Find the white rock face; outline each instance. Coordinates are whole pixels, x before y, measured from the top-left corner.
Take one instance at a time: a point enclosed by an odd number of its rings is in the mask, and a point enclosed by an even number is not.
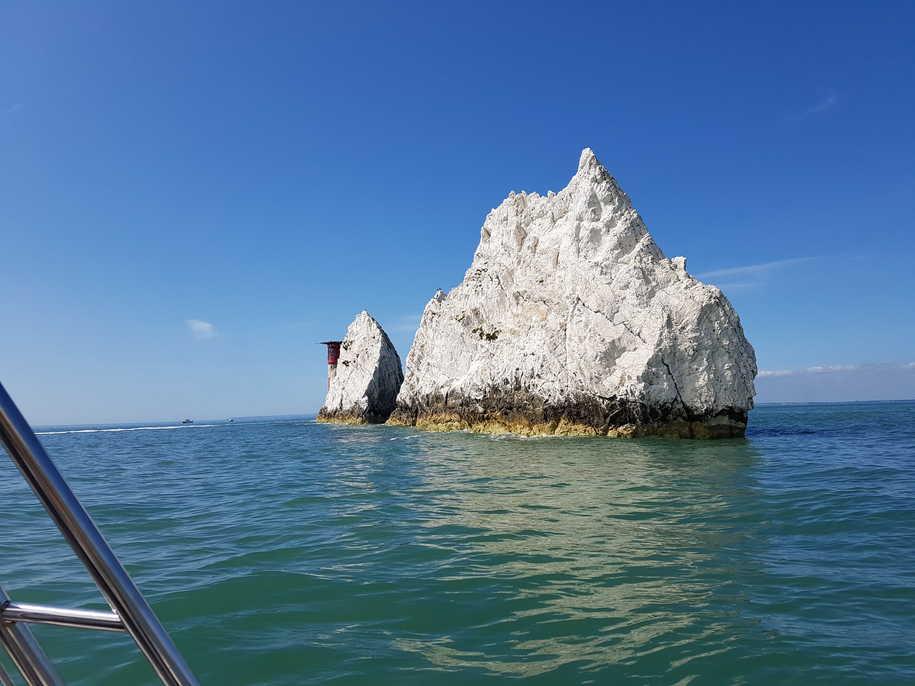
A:
[[[718,288],[701,283],[687,273],[685,257],[667,259],[652,239],[629,199],[589,148],[581,153],[578,171],[564,190],[546,195],[513,193],[486,217],[473,261],[462,283],[447,294],[439,290],[427,305],[407,361],[407,372],[391,422],[429,428],[530,433],[565,433],[707,437],[743,435],[755,390],[756,360],[735,311]]]
[[[324,405],[318,415],[318,421],[334,421],[352,423],[380,423],[386,421],[394,408],[396,398],[404,377],[399,356],[386,334],[376,320],[363,310],[348,327],[345,339],[342,343],[336,371],[327,393]]]

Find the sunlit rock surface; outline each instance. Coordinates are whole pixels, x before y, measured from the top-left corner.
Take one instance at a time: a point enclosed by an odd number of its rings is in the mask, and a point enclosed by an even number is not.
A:
[[[342,343],[336,371],[328,390],[324,405],[319,412],[318,421],[353,423],[381,423],[388,419],[395,405],[395,400],[403,380],[403,374],[399,357],[388,337],[376,320],[363,310],[348,327],[345,339]]]
[[[390,423],[430,429],[534,434],[573,434],[623,436],[742,437],[754,394],[755,354],[730,303],[717,287],[700,283],[687,272],[685,257],[667,259],[652,239],[629,199],[589,149],[583,150],[577,172],[563,191],[546,195],[513,193],[486,217],[473,261],[462,283],[447,294],[439,290],[427,305],[407,362],[407,370]]]

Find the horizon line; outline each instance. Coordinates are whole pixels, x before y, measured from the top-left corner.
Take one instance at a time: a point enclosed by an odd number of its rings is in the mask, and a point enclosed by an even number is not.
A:
[[[764,406],[777,405],[819,405],[852,404],[907,403],[915,402],[914,398],[894,399],[809,401],[769,400],[756,402],[751,410]],[[81,427],[131,425],[165,425],[181,422],[174,419],[158,420],[107,421],[87,422],[74,424],[62,423],[29,423],[33,430],[64,427],[76,428]],[[317,416],[317,410],[299,413],[286,413],[271,415],[234,415],[229,418],[209,419],[196,419],[192,421],[199,424],[230,425],[228,419],[239,420],[248,420],[248,423],[257,423],[251,420],[266,419],[310,419]]]

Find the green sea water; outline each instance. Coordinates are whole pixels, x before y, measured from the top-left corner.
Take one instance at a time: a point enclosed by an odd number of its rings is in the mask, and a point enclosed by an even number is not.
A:
[[[426,433],[404,428],[322,425],[306,419],[187,426],[42,428],[42,441],[168,628],[204,685],[378,684],[490,684],[522,679],[534,684],[915,684],[915,402],[757,407],[746,440],[692,441],[561,438],[531,439]],[[2,464],[0,581],[15,600],[104,609],[95,589],[8,460]],[[116,634],[37,626],[35,632],[69,684],[129,685],[157,683],[130,640]]]

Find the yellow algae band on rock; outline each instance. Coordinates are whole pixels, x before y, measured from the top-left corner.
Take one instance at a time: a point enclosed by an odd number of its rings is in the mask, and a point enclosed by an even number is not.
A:
[[[372,423],[363,416],[361,415],[333,414],[326,413],[323,408],[315,420],[321,423],[333,423],[357,425]]]
[[[439,290],[427,304],[406,363],[406,374],[390,422],[428,429],[461,430],[498,433],[709,438],[743,436],[755,393],[756,359],[732,305],[717,287],[701,283],[687,272],[685,257],[666,258],[627,196],[589,148],[584,150],[571,182],[558,193],[512,193],[486,216],[473,260],[462,282],[448,293]]]
[[[746,428],[746,417],[723,415],[695,420],[676,419],[667,421],[628,422],[614,425],[596,425],[568,420],[564,417],[551,421],[531,419],[516,415],[505,415],[493,414],[469,417],[455,412],[432,412],[413,416],[409,413],[395,411],[386,424],[397,426],[409,426],[428,431],[465,431],[488,434],[512,434],[526,436],[604,436],[614,438],[630,438],[653,437],[705,439],[744,437]]]

